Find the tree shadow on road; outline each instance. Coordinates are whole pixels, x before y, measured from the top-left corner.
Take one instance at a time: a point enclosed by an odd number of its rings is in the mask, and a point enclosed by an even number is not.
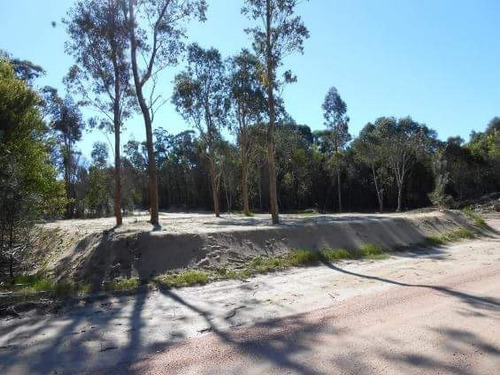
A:
[[[335,271],[352,276],[381,282],[404,287],[419,288],[431,289],[450,296],[458,298],[463,302],[474,307],[489,310],[498,310],[500,307],[500,300],[494,298],[478,296],[469,293],[463,292],[447,287],[437,285],[417,284],[412,284],[380,277],[367,275],[347,270],[334,265],[328,262],[322,262],[325,266]]]
[[[276,367],[303,374],[316,374],[317,372],[293,359],[294,354],[310,350],[314,345],[316,335],[321,332],[324,322],[306,322],[302,315],[281,319],[275,319],[260,323],[246,330],[246,334],[242,336],[238,335],[238,331],[222,330],[214,321],[212,314],[195,306],[184,299],[173,290],[166,288],[160,288],[161,293],[174,301],[188,308],[203,318],[208,326],[207,332],[213,333],[224,343],[234,347],[240,352],[257,359],[267,361]],[[265,332],[266,340],[260,340],[259,334],[253,335],[252,332]]]

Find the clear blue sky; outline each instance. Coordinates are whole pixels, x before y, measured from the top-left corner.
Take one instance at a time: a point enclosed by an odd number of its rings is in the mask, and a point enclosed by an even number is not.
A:
[[[298,75],[298,82],[286,88],[284,94],[287,109],[297,122],[309,125],[313,129],[321,129],[323,125],[321,103],[329,87],[335,85],[347,104],[351,121],[351,131],[355,136],[366,123],[384,115],[400,117],[410,115],[419,122],[423,122],[437,130],[441,139],[458,134],[466,139],[472,130],[483,130],[491,118],[500,114],[500,30],[499,26],[500,0],[312,0],[301,5],[299,10],[312,35],[305,45],[305,54],[290,57],[285,64]],[[47,75],[39,84],[59,86],[72,60],[64,54],[65,30],[60,21],[72,3],[68,0],[0,0],[0,47],[18,58],[29,59],[45,68]],[[208,22],[201,24],[191,24],[189,35],[192,42],[196,41],[206,47],[215,46],[226,56],[237,53],[242,47],[250,47],[250,41],[242,30],[250,23],[240,15],[241,0],[209,0]],[[155,127],[161,126],[172,132],[178,132],[189,127],[168,103],[157,117]],[[144,137],[143,125],[138,117],[128,122],[125,138],[133,137],[139,141]],[[103,140],[103,133],[84,134],[85,139],[80,146],[88,156],[94,140]],[[164,76],[161,86],[166,96],[172,93],[172,81],[176,68]],[[51,26],[52,20],[57,22],[56,29]]]

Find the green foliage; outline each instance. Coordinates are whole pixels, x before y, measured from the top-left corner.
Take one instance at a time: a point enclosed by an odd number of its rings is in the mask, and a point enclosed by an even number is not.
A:
[[[431,246],[442,246],[454,242],[467,239],[472,239],[476,238],[476,234],[470,230],[465,228],[461,228],[439,236],[431,236],[426,239],[426,243]]]
[[[317,262],[319,259],[319,254],[313,251],[305,249],[298,249],[292,251],[287,257],[287,261],[289,265],[294,267],[308,265]]]
[[[169,287],[182,287],[196,285],[203,285],[209,282],[209,275],[207,272],[195,270],[187,270],[177,274],[169,274],[159,278],[158,282]]]
[[[359,250],[359,256],[363,258],[376,258],[384,255],[387,251],[388,250],[384,249],[381,245],[367,243],[362,245]]]
[[[473,221],[474,225],[479,228],[484,229],[488,228],[488,225],[484,219],[478,214],[474,212],[469,208],[467,208],[463,210],[463,212],[469,220]]]
[[[40,111],[41,100],[35,91],[23,81],[17,78],[9,61],[0,58],[0,166],[0,228],[0,258],[8,253],[12,254],[14,247],[21,245],[27,240],[24,236],[25,230],[31,226],[35,220],[45,217],[52,217],[59,214],[66,201],[64,197],[64,185],[57,180],[57,174],[49,159],[48,130],[43,121]]]
[[[329,90],[326,96],[322,107],[324,112],[325,125],[330,131],[330,140],[333,146],[333,150],[337,153],[340,152],[351,139],[351,135],[349,133],[348,125],[350,120],[347,114],[347,105],[342,99],[336,88],[332,86]]]
[[[112,185],[112,176],[111,172],[106,165],[108,157],[108,153],[106,144],[98,142],[94,144],[92,152],[93,163],[89,169],[88,176],[88,189],[85,198],[85,204],[92,216],[98,216],[109,215],[111,211],[111,203],[113,195],[110,188]]]
[[[321,255],[323,259],[329,262],[337,261],[339,260],[350,259],[353,257],[353,253],[350,251],[346,249],[325,249],[321,251]]]
[[[31,300],[39,298],[41,296],[59,299],[74,296],[87,295],[90,291],[90,285],[70,282],[56,282],[50,279],[45,278],[38,275],[21,275],[14,278],[10,284],[7,284],[0,289],[6,291],[10,291],[16,294],[16,296],[22,296],[26,300]]]
[[[139,279],[137,278],[131,278],[129,279],[117,280],[113,280],[109,282],[104,283],[104,290],[108,292],[112,292],[127,291],[135,289],[140,285]]]
[[[346,259],[361,259],[365,258],[372,259],[382,259],[386,257],[388,250],[379,245],[367,243],[362,245],[359,249],[354,250],[340,249],[325,249],[321,251],[320,255],[323,260],[330,261],[334,261]]]

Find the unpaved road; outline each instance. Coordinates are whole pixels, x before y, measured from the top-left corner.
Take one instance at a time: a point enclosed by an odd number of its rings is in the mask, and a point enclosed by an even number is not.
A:
[[[173,373],[308,373],[399,374],[403,373],[498,374],[500,367],[500,240],[497,235],[439,249],[397,254],[387,260],[374,262],[346,262],[258,277],[244,282],[226,281],[204,287],[167,291],[157,291],[133,297],[116,298],[87,305],[60,316],[30,317],[0,322],[0,374],[16,374],[96,372],[113,374],[132,373],[168,374]],[[488,222],[500,231],[500,219],[497,215]]]

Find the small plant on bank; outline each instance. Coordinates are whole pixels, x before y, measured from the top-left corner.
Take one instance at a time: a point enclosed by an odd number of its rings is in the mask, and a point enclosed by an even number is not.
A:
[[[297,250],[293,250],[287,257],[287,264],[294,267],[303,266],[315,263],[319,260],[319,254],[313,251],[305,249],[299,249]]]
[[[472,211],[470,208],[467,208],[463,210],[463,212],[467,218],[473,222],[476,227],[483,229],[487,229],[489,227],[488,226],[485,220],[478,214]]]
[[[462,240],[468,239],[472,239],[476,238],[476,234],[472,231],[468,229],[464,228],[459,229],[455,230],[440,236],[431,236],[426,239],[426,243],[430,246],[442,246],[452,242],[456,242]]]
[[[126,291],[136,289],[139,285],[140,283],[138,278],[129,278],[131,279],[118,280],[114,280],[110,282],[105,283],[103,287],[105,291],[111,292]]]
[[[177,274],[168,274],[164,276],[159,278],[158,282],[163,285],[169,287],[182,287],[196,285],[203,285],[209,283],[209,275],[206,271],[188,270]]]

